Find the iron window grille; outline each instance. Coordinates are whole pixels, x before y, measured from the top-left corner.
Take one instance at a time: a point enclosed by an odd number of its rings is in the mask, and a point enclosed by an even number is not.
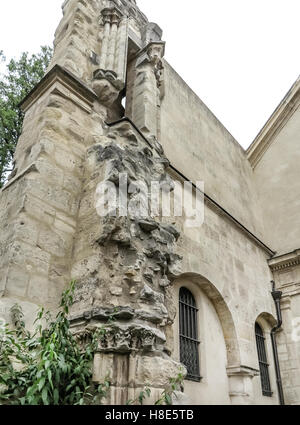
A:
[[[195,300],[191,292],[186,287],[181,287],[179,295],[179,325],[180,347],[180,362],[184,364],[187,369],[187,375],[186,379],[198,382],[201,380],[199,358],[199,346],[200,342],[198,339],[198,326],[197,321],[198,315],[198,311]]]
[[[261,382],[262,390],[263,395],[266,396],[271,397],[273,393],[271,390],[271,387],[269,373],[269,365],[267,359],[265,344],[265,339],[263,331],[260,325],[257,322],[255,325],[255,330],[256,340],[258,355]]]

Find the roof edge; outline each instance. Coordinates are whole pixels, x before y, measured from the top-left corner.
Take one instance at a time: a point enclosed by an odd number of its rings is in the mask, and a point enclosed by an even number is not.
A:
[[[275,110],[260,132],[246,151],[247,158],[254,169],[273,142],[276,136],[300,105],[300,74],[299,76],[286,95]]]

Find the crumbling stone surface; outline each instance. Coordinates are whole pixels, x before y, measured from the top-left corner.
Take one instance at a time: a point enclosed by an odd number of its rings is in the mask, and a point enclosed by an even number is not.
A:
[[[79,232],[74,243],[81,245],[88,239],[90,244],[86,244],[75,260],[72,277],[78,282],[75,303],[72,309],[74,313],[74,325],[81,318],[86,321],[86,327],[97,320],[105,325],[110,316],[114,318],[117,327],[121,322],[123,331],[122,336],[131,334],[137,325],[143,329],[152,332],[151,343],[141,343],[142,350],[155,350],[156,344],[161,345],[165,341],[164,328],[175,319],[169,315],[166,295],[172,276],[172,267],[180,265],[181,257],[176,254],[176,244],[180,234],[172,224],[165,224],[155,217],[151,217],[150,202],[150,189],[147,185],[154,179],[163,188],[170,183],[167,171],[168,161],[149,144],[125,121],[107,129],[101,144],[92,145],[87,152],[84,193],[91,200],[95,196],[99,183],[108,182],[114,186],[116,193],[120,194],[119,178],[122,174],[128,176],[126,188],[128,200],[128,204],[134,200],[137,194],[128,192],[131,184],[141,180],[148,188],[144,201],[149,208],[146,217],[133,214],[124,217],[110,216],[110,211],[104,216],[98,215],[96,207],[87,209],[85,203],[81,206],[83,211],[79,211]],[[91,258],[99,258],[95,266],[86,273],[86,267]],[[137,345],[128,341],[132,338],[128,336],[125,347],[134,349]],[[155,332],[159,328],[160,338]],[[124,331],[124,320],[127,324]],[[107,309],[104,315],[103,307]],[[97,231],[94,230],[97,222]]]

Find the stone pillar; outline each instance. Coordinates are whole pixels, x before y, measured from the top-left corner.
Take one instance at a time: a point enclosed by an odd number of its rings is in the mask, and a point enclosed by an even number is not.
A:
[[[116,48],[115,61],[115,67],[117,75],[119,80],[125,83],[126,79],[127,62],[128,40],[128,18],[123,18],[120,23],[118,32]]]
[[[112,14],[111,19],[111,27],[109,44],[107,58],[106,69],[109,70],[113,70],[115,69],[114,65],[115,61],[116,47],[116,42],[118,27],[120,20],[118,13],[114,11]]]
[[[107,13],[103,12],[102,14],[104,23],[104,27],[103,34],[101,50],[100,59],[100,68],[102,69],[106,69],[107,56],[109,40],[111,24],[111,17],[110,13]]]
[[[111,109],[118,99],[121,92],[125,86],[125,81],[127,54],[127,46],[128,42],[127,37],[127,18],[123,18],[121,26],[120,23],[123,15],[116,7],[104,8],[101,13],[104,26],[103,31],[102,43],[99,62],[100,68],[96,69],[93,74],[93,88],[97,94],[101,103]]]
[[[229,393],[232,405],[248,405],[253,404],[254,395],[253,390],[253,377],[260,374],[259,370],[244,366],[239,366],[235,367],[227,367],[227,373],[229,381]]]
[[[131,109],[132,111],[132,119],[139,129],[150,139],[159,139],[160,131],[160,106],[161,100],[164,94],[163,79],[163,64],[162,59],[164,55],[165,47],[165,43],[161,42],[151,42],[139,53],[135,66],[135,78],[133,92]]]
[[[170,271],[182,259],[174,252],[179,234],[173,226],[156,221],[150,217],[150,208],[143,216],[135,215],[136,208],[130,209],[127,216],[127,206],[143,203],[147,206],[148,198],[147,193],[135,192],[134,188],[137,181],[143,181],[147,185],[154,179],[164,186],[168,179],[166,172],[168,163],[161,153],[144,140],[129,122],[125,121],[113,126],[89,149],[85,166],[85,185],[83,189],[84,194],[79,211],[78,232],[75,239],[72,272],[72,278],[77,281],[77,290],[71,318],[73,329],[79,340],[96,331],[100,327],[103,331],[99,338],[98,351],[94,364],[94,382],[103,382],[109,372],[112,385],[109,403],[113,404],[135,398],[148,384],[152,391],[150,402],[157,400],[169,383],[169,379],[178,376],[180,365],[172,360],[166,344],[166,330],[174,320],[172,313],[174,309],[171,293]],[[127,197],[124,216],[120,216],[117,211],[111,216],[115,203],[105,212],[105,198],[99,198],[100,185],[109,189],[112,195]],[[122,183],[119,179],[121,175],[127,176],[127,181]]]

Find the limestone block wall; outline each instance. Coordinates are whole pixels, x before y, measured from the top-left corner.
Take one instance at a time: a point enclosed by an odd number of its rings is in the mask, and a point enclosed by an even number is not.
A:
[[[65,0],[62,6],[63,17],[55,33],[54,48],[54,55],[49,67],[50,70],[56,64],[64,67],[81,79],[87,83],[91,82],[93,71],[93,64],[90,59],[90,54],[92,51],[97,52],[100,46],[100,41],[99,37],[100,33],[99,22],[101,9],[103,6],[103,1],[99,0],[91,0],[87,1],[81,0]]]
[[[34,304],[29,309],[32,314],[37,305],[43,305],[50,308],[56,307],[65,284],[70,281],[70,267],[82,182],[82,164],[85,157],[86,146],[93,136],[93,131],[97,126],[89,115],[91,111],[91,100],[95,95],[90,93],[85,100],[78,94],[71,93],[72,87],[62,83],[63,73],[54,68],[35,91],[27,99],[23,105],[26,112],[23,132],[18,144],[15,156],[15,169],[8,183],[2,190],[0,196],[1,210],[1,258],[1,305],[15,301]],[[5,310],[5,319],[9,320],[8,306]],[[78,83],[71,79],[72,83]]]
[[[175,305],[178,305],[178,289],[180,285],[187,286],[199,302],[200,313],[199,330],[201,343],[200,352],[204,379],[198,384],[186,382],[186,393],[195,402],[195,393],[199,394],[198,404],[208,402],[207,387],[228,386],[231,404],[278,404],[276,378],[270,336],[270,330],[276,321],[273,301],[270,295],[272,275],[267,263],[270,254],[259,246],[209,202],[205,200],[204,223],[200,228],[188,228],[185,223],[186,216],[164,219],[176,223],[176,227],[181,234],[175,252],[183,258],[181,271],[173,281],[174,289]],[[269,369],[273,394],[271,398],[262,396],[260,380],[258,373],[258,360],[254,328],[256,320],[260,317],[266,318],[264,329],[268,343],[267,353],[270,364]],[[212,335],[207,335],[208,327],[218,335],[218,329],[221,324],[227,358],[218,362],[220,383],[218,377],[205,371],[205,364],[211,362],[210,358],[215,354],[209,342]],[[178,319],[177,315],[170,340],[173,345],[173,357],[179,359]],[[222,391],[215,392],[211,399],[217,404],[230,403]],[[202,302],[206,303],[205,309],[213,310],[210,315],[216,314],[219,319],[215,320],[210,316],[206,317],[201,309]],[[180,176],[172,172],[171,176],[177,183],[181,182]],[[218,349],[222,350],[222,337],[218,344]],[[204,293],[204,298],[199,291]],[[212,319],[212,323],[206,321]]]
[[[161,110],[161,142],[167,156],[172,164],[189,179],[194,182],[198,180],[205,182],[205,192],[215,200],[257,236],[263,240],[263,226],[261,213],[253,180],[253,172],[243,149],[210,111],[166,61],[164,61],[165,96],[162,101]]]

